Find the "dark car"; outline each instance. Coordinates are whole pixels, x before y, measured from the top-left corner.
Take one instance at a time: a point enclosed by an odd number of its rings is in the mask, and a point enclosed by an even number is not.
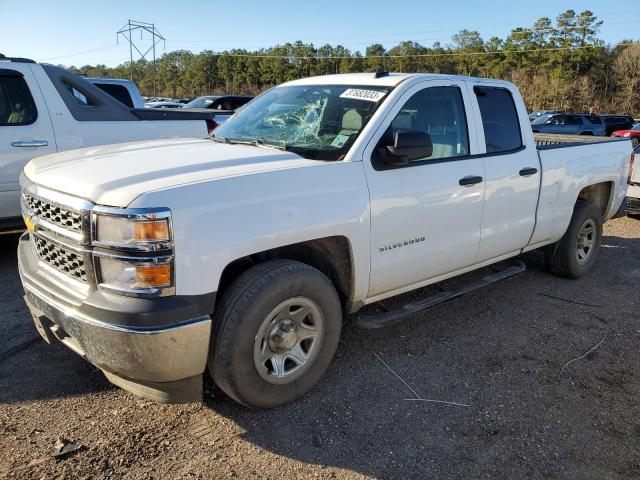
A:
[[[605,126],[606,135],[611,136],[613,132],[621,130],[630,130],[635,122],[633,117],[624,115],[600,115],[604,122]]]
[[[560,114],[547,114],[539,117],[531,122],[532,129],[534,133],[550,133],[570,135],[588,135],[605,136],[605,128],[603,120],[597,115],[574,113],[562,113]]]
[[[201,96],[184,105],[185,108],[202,108],[218,110],[234,111],[250,101],[254,97],[246,96],[236,96],[227,95],[223,96]]]

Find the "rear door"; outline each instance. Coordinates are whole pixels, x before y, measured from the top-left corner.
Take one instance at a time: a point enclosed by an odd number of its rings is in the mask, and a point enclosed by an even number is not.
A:
[[[566,134],[580,134],[585,131],[593,131],[589,128],[586,128],[584,123],[582,117],[578,115],[567,115],[566,126]]]
[[[477,116],[482,121],[482,128],[479,132],[480,147],[483,152],[485,170],[486,186],[480,245],[477,259],[478,263],[513,253],[525,247],[528,243],[533,231],[539,192],[540,174],[540,165],[536,147],[531,134],[525,135],[525,129],[530,129],[524,104],[517,89],[483,84],[473,86],[472,91],[476,100]]]
[[[44,100],[28,63],[0,62],[0,218],[16,217],[20,215],[19,192],[19,175],[25,164],[34,157],[56,152],[56,146],[52,126]]]

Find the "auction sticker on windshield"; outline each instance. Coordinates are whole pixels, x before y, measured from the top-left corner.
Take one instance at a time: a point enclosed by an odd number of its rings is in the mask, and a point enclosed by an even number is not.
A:
[[[352,88],[345,90],[340,96],[340,98],[345,98],[363,100],[374,102],[378,102],[384,96],[386,92],[373,90],[363,89],[357,89]]]

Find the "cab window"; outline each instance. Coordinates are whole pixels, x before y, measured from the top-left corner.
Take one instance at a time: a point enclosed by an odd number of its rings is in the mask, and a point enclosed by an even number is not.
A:
[[[475,86],[474,91],[476,95],[481,113],[487,153],[502,153],[516,150],[522,147],[523,143],[519,119],[514,100],[508,89],[497,87]],[[551,124],[565,124],[560,122],[561,116],[556,116],[551,119]]]

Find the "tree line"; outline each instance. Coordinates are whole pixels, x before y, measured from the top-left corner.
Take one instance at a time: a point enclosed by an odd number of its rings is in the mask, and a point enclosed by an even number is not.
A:
[[[430,72],[506,79],[514,82],[520,89],[529,109],[551,108],[600,113],[614,112],[640,116],[640,39],[623,41],[614,47],[606,45],[598,35],[603,22],[590,11],[567,10],[552,20],[546,17],[538,19],[530,28],[515,27],[506,38],[492,37],[485,40],[478,31],[462,30],[446,44],[436,43],[429,47],[413,41],[404,41],[389,49],[380,44],[371,44],[362,53],[340,46],[324,45],[320,47],[299,41],[257,50],[233,49],[220,52],[205,50],[199,53],[181,50],[166,53],[156,60],[156,92],[158,96],[178,98],[221,93],[254,95],[282,82],[308,76],[354,72],[374,72],[380,65],[393,72]],[[69,70],[91,76],[128,78],[133,66],[133,78],[143,95],[153,95],[153,62],[138,60],[131,65],[128,61],[115,67],[100,65],[70,66]]]

